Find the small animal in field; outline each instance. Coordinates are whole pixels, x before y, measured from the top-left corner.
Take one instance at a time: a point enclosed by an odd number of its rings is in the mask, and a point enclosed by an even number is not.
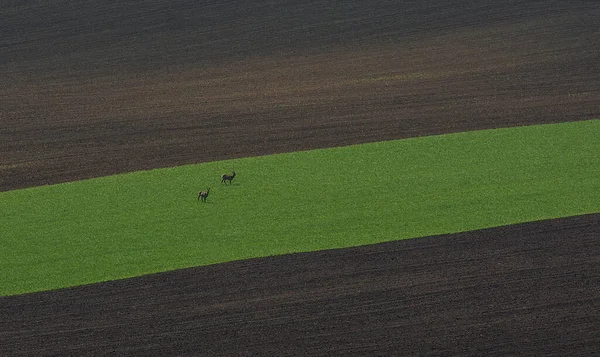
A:
[[[231,185],[233,179],[234,179],[236,175],[235,170],[234,172],[233,170],[231,175],[225,174],[221,175],[221,183],[225,183],[225,185],[228,180]]]
[[[198,194],[198,201],[202,200],[205,203],[210,191],[210,187],[206,190],[208,191],[199,191]]]

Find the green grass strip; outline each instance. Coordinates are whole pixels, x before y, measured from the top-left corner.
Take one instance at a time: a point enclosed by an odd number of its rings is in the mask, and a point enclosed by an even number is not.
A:
[[[471,132],[232,160],[132,173],[70,183],[0,193],[0,295],[10,295],[104,281],[181,268],[263,256],[355,246],[401,239],[465,231],[529,221],[600,212],[600,120]],[[220,184],[219,175],[233,169],[239,174],[230,187]],[[212,186],[207,204],[197,201],[197,191]]]

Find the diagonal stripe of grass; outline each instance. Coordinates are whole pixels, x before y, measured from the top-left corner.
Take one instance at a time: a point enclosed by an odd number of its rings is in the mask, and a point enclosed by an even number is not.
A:
[[[72,286],[181,268],[278,254],[355,246],[393,240],[464,231],[529,221],[600,212],[600,120],[471,132],[225,161],[132,173],[70,183],[0,193],[0,296]],[[238,174],[232,185],[220,185],[220,175],[232,169]],[[197,191],[212,187],[207,203],[197,202]]]

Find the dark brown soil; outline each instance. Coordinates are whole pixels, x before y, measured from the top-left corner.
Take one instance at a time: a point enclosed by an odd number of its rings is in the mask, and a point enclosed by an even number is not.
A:
[[[486,128],[588,119],[600,116],[600,8],[592,1],[563,0],[541,5],[540,1],[461,1],[459,6],[443,0],[423,1],[364,1],[329,3],[308,0],[203,2],[194,0],[105,2],[92,0],[61,3],[2,1],[0,49],[0,191],[143,169],[287,151]]]
[[[330,356],[335,355],[378,356],[593,356],[600,345],[600,214],[449,235],[409,240],[348,249],[299,254],[235,262],[51,292],[0,298],[0,350],[7,356],[47,356],[51,355],[100,356],[106,355],[203,356]]]
[[[129,171],[269,153],[477,129],[600,118],[600,8],[594,1],[458,1],[375,1],[326,3],[308,0],[203,2],[198,0],[105,2],[95,1],[6,1],[0,6],[0,191]],[[600,347],[600,214],[437,237],[433,237],[357,248],[250,260],[76,288],[11,297],[0,297],[0,356],[203,355],[209,356],[348,355],[445,356],[590,356]]]

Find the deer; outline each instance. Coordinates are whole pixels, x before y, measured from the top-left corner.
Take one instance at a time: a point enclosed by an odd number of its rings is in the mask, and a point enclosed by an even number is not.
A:
[[[228,180],[231,185],[233,179],[234,179],[236,175],[235,171],[232,171],[232,174],[230,175],[225,174],[221,175],[221,183],[225,183],[225,185]]]
[[[199,191],[198,194],[198,201],[202,200],[205,203],[210,191],[210,187],[206,190],[208,191]]]

